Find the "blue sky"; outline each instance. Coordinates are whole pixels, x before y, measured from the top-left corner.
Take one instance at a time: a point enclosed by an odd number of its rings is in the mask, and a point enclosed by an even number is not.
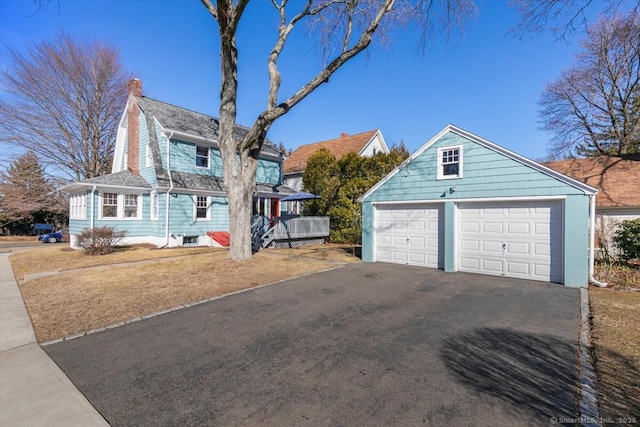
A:
[[[518,23],[518,14],[506,2],[488,0],[481,3],[479,15],[462,36],[447,44],[439,42],[422,55],[416,54],[416,40],[411,33],[402,34],[388,47],[374,46],[370,51],[347,64],[332,77],[330,83],[321,87],[277,122],[268,134],[269,139],[293,149],[301,145],[337,137],[343,132],[351,134],[380,128],[389,145],[402,141],[412,153],[450,122],[531,159],[544,157],[550,135],[539,129],[537,104],[545,84],[557,78],[563,69],[570,67],[578,47],[578,38],[558,42],[551,33],[532,34],[522,39],[514,38],[507,31]],[[0,66],[7,67],[7,45],[19,49],[46,39],[52,40],[61,29],[71,35],[107,41],[120,49],[124,64],[142,80],[144,95],[217,117],[220,81],[217,28],[212,18],[198,0],[60,0],[37,12],[32,0],[1,0],[0,5]],[[266,104],[267,84],[266,58],[276,36],[268,17],[271,1],[257,0],[249,6],[239,37],[239,90],[238,123],[250,126]],[[281,67],[283,75],[282,100],[294,92],[320,69],[321,61],[312,38],[303,27],[286,48]]]

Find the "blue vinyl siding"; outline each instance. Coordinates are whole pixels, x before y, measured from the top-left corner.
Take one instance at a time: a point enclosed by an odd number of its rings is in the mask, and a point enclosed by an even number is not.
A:
[[[505,199],[517,197],[521,200],[531,197],[541,198],[559,196],[563,197],[563,283],[567,286],[586,286],[588,275],[588,252],[589,196],[583,191],[505,155],[453,132],[448,132],[364,199],[362,214],[362,260],[371,262],[375,260],[375,202],[416,201],[442,201],[444,205],[444,270],[451,272],[456,270],[455,248],[456,244],[456,204],[467,199]],[[437,180],[438,147],[462,146],[462,178]],[[446,191],[455,186],[455,192]]]
[[[222,161],[220,151],[214,147],[209,148],[209,168],[198,168],[195,163],[196,151],[196,144],[194,143],[172,139],[171,152],[171,171],[184,172],[202,175],[222,177],[223,173]],[[277,185],[281,184],[281,162],[272,160],[263,159],[259,159],[258,168],[256,174],[256,179],[258,183],[263,183]],[[164,158],[166,156],[166,140],[164,136],[160,151]]]
[[[470,198],[538,196],[545,196],[571,194],[583,194],[581,191],[516,161],[456,134],[449,133],[430,147],[402,170],[396,174],[368,197],[367,201],[427,200],[453,198],[459,199]],[[457,179],[437,180],[437,147],[463,145],[463,177]],[[443,195],[449,187],[457,187],[453,195]]]
[[[256,181],[259,183],[278,185],[281,184],[281,163],[277,161],[262,159],[259,160],[258,168],[256,174]]]
[[[207,231],[229,231],[228,210],[228,202],[226,197],[210,197],[210,220],[194,220],[194,214],[195,196],[186,194],[175,194],[171,196],[170,207],[171,211],[169,228],[171,233],[186,235],[196,235],[201,236],[205,235]]]

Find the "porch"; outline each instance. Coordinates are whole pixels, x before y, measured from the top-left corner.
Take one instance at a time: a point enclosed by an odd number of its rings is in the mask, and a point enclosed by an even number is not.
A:
[[[323,243],[329,235],[330,217],[302,217],[298,215],[286,215],[269,219],[265,217],[254,217],[252,224],[252,233],[254,245],[254,251],[260,248],[275,247],[296,247],[311,244]]]

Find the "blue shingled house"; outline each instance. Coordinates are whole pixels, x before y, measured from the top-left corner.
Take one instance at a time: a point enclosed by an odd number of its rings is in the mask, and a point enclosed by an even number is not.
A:
[[[128,101],[119,125],[113,161],[112,173],[67,185],[60,189],[70,194],[70,217],[69,232],[72,247],[76,247],[76,237],[83,229],[111,225],[127,233],[123,243],[150,243],[158,246],[217,245],[206,233],[228,230],[228,205],[217,136],[218,122],[215,118],[143,96],[141,82],[135,79],[130,82]],[[254,214],[268,218],[278,217],[284,206],[281,199],[295,192],[283,184],[282,163],[283,157],[271,141],[266,140],[260,155],[254,202]],[[242,138],[248,129],[237,125],[235,130],[238,140]]]
[[[584,183],[528,159],[456,126],[448,125],[399,166],[362,196],[362,259],[366,262],[389,262],[442,269],[448,272],[466,272],[559,283],[569,286],[585,287],[593,270],[594,225],[596,189]]]

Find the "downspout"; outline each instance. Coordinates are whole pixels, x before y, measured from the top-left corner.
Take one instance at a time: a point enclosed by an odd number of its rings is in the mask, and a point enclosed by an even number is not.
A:
[[[167,171],[169,178],[170,184],[169,188],[167,192],[166,201],[165,224],[165,239],[166,239],[164,247],[168,246],[170,237],[169,232],[169,223],[170,201],[170,194],[174,187],[172,179],[171,171],[170,166],[170,140],[173,135],[172,131],[167,137],[167,145],[166,149],[167,153],[167,158],[166,162],[167,166]]]
[[[594,277],[595,251],[595,206],[596,208],[595,199],[595,194],[590,196],[590,224],[589,247],[589,283],[599,287],[607,287],[609,284],[596,280]]]
[[[90,229],[93,230],[94,228],[95,207],[95,197],[96,185],[94,185],[91,191],[91,210],[90,225]]]

